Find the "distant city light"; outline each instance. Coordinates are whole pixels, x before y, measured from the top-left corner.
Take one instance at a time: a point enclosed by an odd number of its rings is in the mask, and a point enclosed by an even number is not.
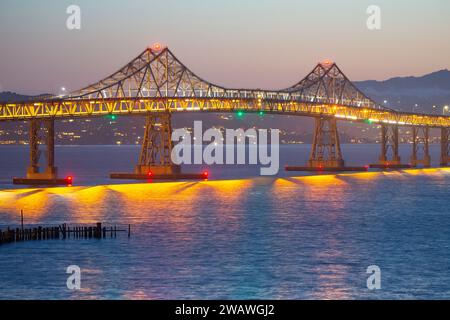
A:
[[[60,88],[59,97],[63,97],[66,93],[66,88],[64,87],[62,87]]]

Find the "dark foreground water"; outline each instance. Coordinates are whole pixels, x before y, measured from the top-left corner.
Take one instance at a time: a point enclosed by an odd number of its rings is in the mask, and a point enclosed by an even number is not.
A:
[[[254,167],[212,167],[210,181],[130,184],[114,184],[106,178],[109,171],[130,171],[139,151],[137,147],[115,147],[58,147],[57,156],[61,174],[74,174],[76,186],[71,187],[34,189],[12,189],[10,177],[23,175],[27,151],[26,147],[0,147],[0,228],[19,224],[21,208],[25,214],[25,224],[94,223],[98,221],[121,225],[132,224],[132,236],[120,235],[115,239],[93,240],[56,240],[0,245],[0,298],[53,299],[67,298],[160,299],[313,299],[450,298],[450,212],[449,205],[450,169],[405,170],[398,172],[376,172],[315,176],[303,176],[281,172],[278,177],[256,177],[259,169]],[[362,165],[375,161],[380,147],[373,145],[344,145],[344,153],[350,165]],[[281,149],[281,165],[302,163],[306,160],[309,146],[288,146]],[[366,285],[366,267],[377,264],[381,269],[381,290],[370,291]],[[68,265],[79,265],[82,275],[80,291],[69,291],[66,286]],[[432,146],[432,156],[438,160],[438,146]],[[402,152],[407,160],[409,146],[402,146]],[[201,168],[186,168],[192,172]]]

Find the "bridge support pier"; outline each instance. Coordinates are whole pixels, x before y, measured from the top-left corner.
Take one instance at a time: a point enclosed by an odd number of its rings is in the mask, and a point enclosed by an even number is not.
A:
[[[64,184],[71,184],[71,178],[65,179],[57,179],[57,168],[55,165],[55,148],[54,137],[55,133],[54,126],[54,119],[47,119],[43,120],[35,119],[31,119],[29,125],[29,140],[30,154],[29,156],[30,162],[26,172],[26,178],[14,178],[12,183],[17,184],[32,185],[41,184],[45,185]],[[41,166],[39,163],[41,151],[38,147],[42,144],[46,144],[45,155],[46,161],[43,172],[41,170]],[[40,135],[44,131],[44,137],[41,142]]]
[[[440,165],[443,166],[448,166],[450,162],[450,129],[448,128],[441,128],[441,154]]]
[[[381,124],[381,154],[379,159],[379,163],[383,165],[398,165],[401,163],[401,159],[399,155],[399,129],[397,125],[389,125]],[[389,156],[391,151],[391,157]]]
[[[344,162],[342,155],[337,127],[337,122],[335,118],[327,117],[317,117],[315,120],[314,134],[312,147],[307,165],[310,167],[323,167],[340,168],[344,167]]]
[[[408,164],[401,164],[401,158],[399,154],[399,130],[398,125],[381,124],[381,152],[378,163],[369,165],[371,168],[392,169],[396,169],[407,168],[412,167]]]
[[[208,172],[196,173],[181,173],[181,165],[175,165],[171,159],[171,154],[173,146],[171,136],[172,132],[171,119],[171,113],[169,112],[148,114],[147,116],[142,145],[138,161],[133,173],[111,173],[110,178],[115,179],[153,180],[154,179],[208,179]]]
[[[342,155],[337,127],[337,122],[336,118],[323,116],[315,118],[315,125],[314,129],[313,142],[308,162],[306,166],[286,166],[285,171],[315,171],[319,172],[354,171],[367,171],[367,167],[346,167]]]
[[[412,127],[413,143],[413,150],[411,158],[411,165],[416,168],[420,163],[425,167],[431,167],[431,159],[429,151],[429,127],[418,127],[414,126]],[[419,158],[421,154],[423,158]]]
[[[137,166],[135,168],[135,174],[146,174],[150,173],[155,174],[178,174],[182,171],[179,165],[174,165],[171,160],[172,143],[171,136],[172,131],[171,122],[171,115],[168,111],[167,113],[153,114],[149,114],[147,117],[141,150]]]
[[[30,123],[29,137],[30,155],[30,164],[28,168],[26,177],[29,179],[56,179],[57,175],[57,168],[55,167],[54,134],[54,119],[49,119],[47,120],[31,120]],[[43,172],[40,172],[39,160],[41,153],[39,149],[40,142],[39,135],[43,124],[45,135],[44,142],[46,145],[46,164]]]

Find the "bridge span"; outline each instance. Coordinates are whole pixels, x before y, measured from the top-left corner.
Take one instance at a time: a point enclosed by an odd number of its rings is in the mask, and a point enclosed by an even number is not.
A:
[[[429,128],[441,129],[441,166],[450,163],[450,117],[446,116],[401,112],[384,107],[369,98],[350,81],[335,63],[330,62],[320,63],[302,80],[290,87],[281,90],[237,89],[227,88],[213,84],[199,77],[189,69],[167,48],[156,47],[146,49],[137,57],[113,74],[93,84],[64,96],[47,96],[35,101],[0,104],[0,121],[30,121],[30,164],[27,170],[27,179],[57,179],[57,172],[54,156],[54,121],[63,118],[90,117],[109,115],[145,115],[147,120],[141,152],[135,173],[142,176],[150,172],[167,175],[178,174],[180,169],[170,161],[171,145],[171,114],[186,112],[234,112],[239,111],[315,117],[314,140],[306,169],[346,169],[340,146],[337,120],[381,124],[381,153],[377,167],[403,167],[398,150],[398,126],[411,126],[413,136],[412,155],[408,166],[430,166],[429,144]],[[47,164],[42,172],[39,167],[39,133],[44,126]],[[423,156],[419,156],[419,149],[424,149]]]

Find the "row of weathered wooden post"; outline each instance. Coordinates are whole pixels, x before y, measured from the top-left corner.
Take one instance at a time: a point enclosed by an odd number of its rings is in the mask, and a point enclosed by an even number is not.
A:
[[[12,229],[8,228],[4,231],[0,230],[0,244],[25,241],[59,239],[73,238],[78,239],[87,239],[91,238],[98,239],[110,237],[111,238],[116,237],[118,232],[125,232],[127,230],[119,229],[116,226],[107,228],[103,227],[101,223],[97,223],[95,227],[89,226],[83,226],[69,227],[66,223],[59,226],[49,227],[43,227],[41,226],[29,228],[24,228],[24,227]],[[129,224],[128,227],[128,237],[130,237],[131,227]]]

